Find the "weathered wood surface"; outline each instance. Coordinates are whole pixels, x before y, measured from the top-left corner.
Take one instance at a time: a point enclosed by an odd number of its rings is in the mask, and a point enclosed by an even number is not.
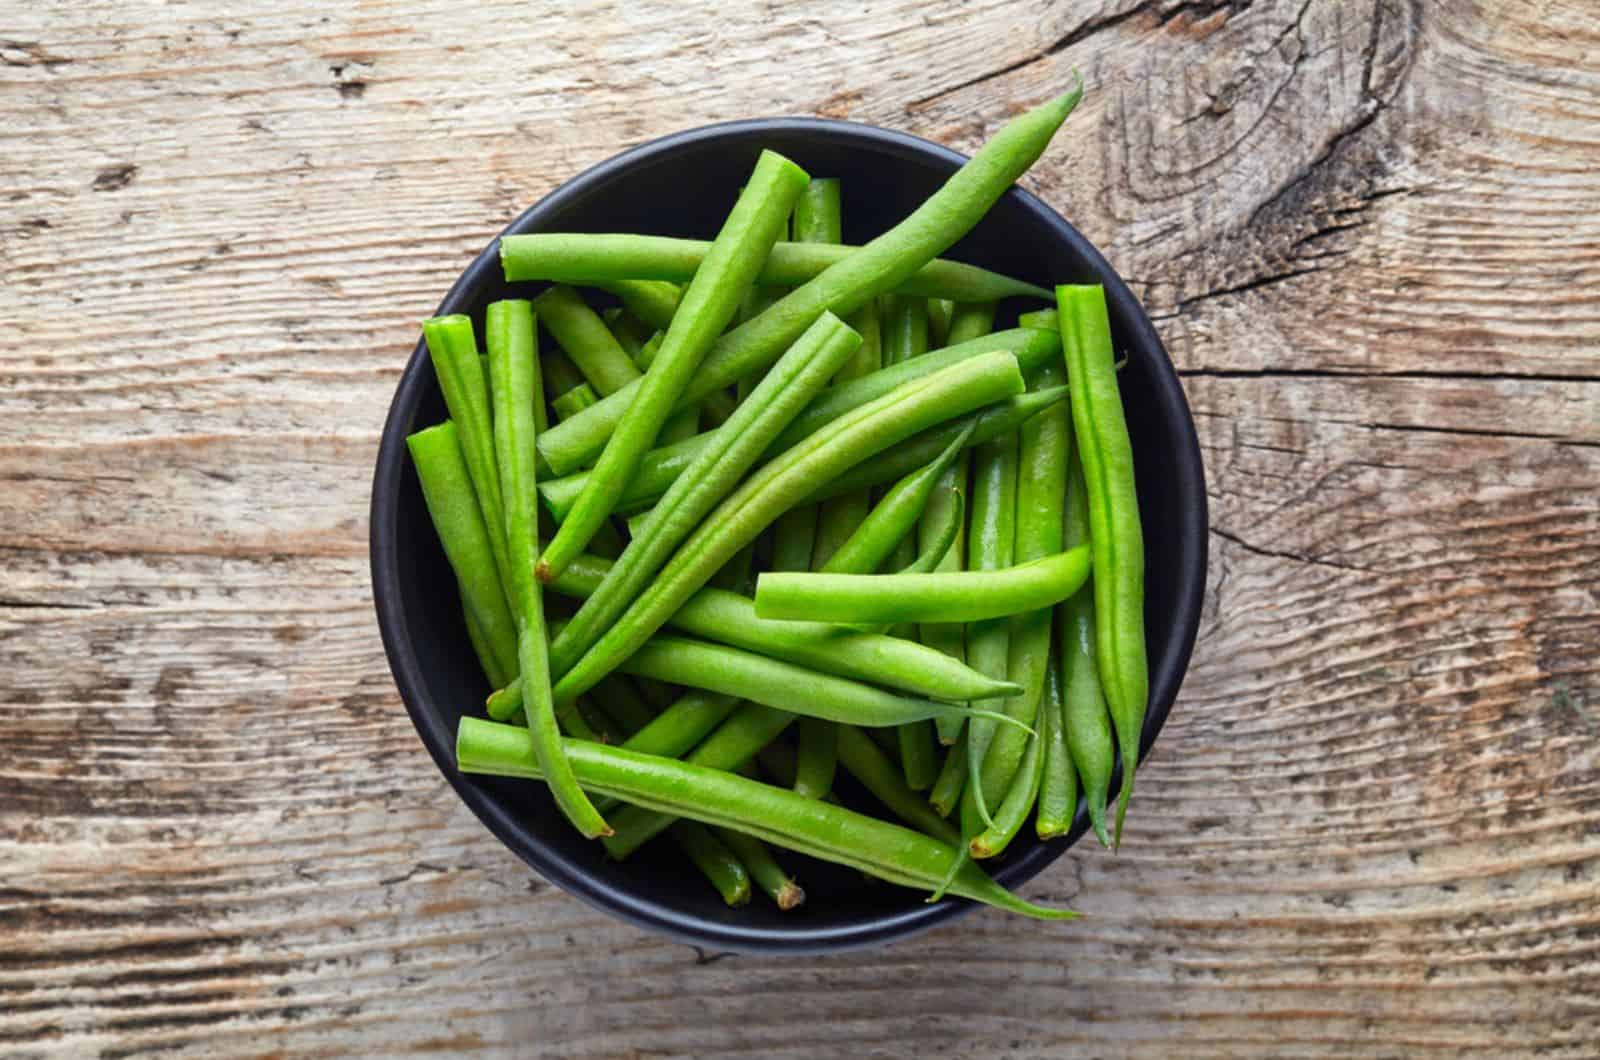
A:
[[[0,320],[0,796],[0,1051],[12,1055],[514,1053],[556,1056],[1594,1056],[1600,1047],[1600,644],[1600,11],[1591,0],[1015,3],[683,4],[116,3],[8,3],[0,15]],[[536,881],[459,806],[418,744],[390,682],[370,609],[364,512],[377,431],[418,320],[501,223],[565,177],[637,140],[709,120],[775,113],[835,114],[905,129],[969,150],[1010,113],[1063,85],[1078,66],[1093,92],[1031,181],[1138,283],[1184,373],[1206,450],[1214,526],[1209,611],[1182,699],[1144,775],[1124,854],[1074,853],[1029,889],[1094,915],[1056,930],[985,911],[915,942],[835,960],[718,959],[636,932]]]

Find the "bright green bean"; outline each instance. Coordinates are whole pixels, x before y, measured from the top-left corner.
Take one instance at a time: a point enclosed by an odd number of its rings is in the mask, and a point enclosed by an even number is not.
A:
[[[596,403],[598,399],[593,390],[586,382],[562,393],[553,400],[551,405],[559,420],[564,421]]]
[[[870,507],[870,496],[863,490],[834,497],[820,506],[811,569],[823,569],[834,553],[856,530],[865,518]],[[870,301],[849,318],[850,325],[864,338],[861,346],[839,371],[835,382],[846,382],[866,376],[882,368],[881,324],[875,301]]]
[[[484,674],[492,686],[500,687],[513,678],[511,673],[504,669],[494,654],[493,647],[478,620],[474,611],[466,605],[467,592],[458,577],[458,594],[463,601],[463,618],[474,653]]]
[[[612,830],[582,790],[565,756],[553,700],[541,593],[532,573],[537,542],[536,455],[532,380],[538,369],[534,319],[528,301],[510,300],[490,304],[489,351],[495,405],[493,421],[494,449],[498,460],[501,495],[505,496],[512,610],[517,620],[517,657],[528,727],[537,760],[560,810],[587,839],[609,834]]]
[[[805,892],[779,864],[761,840],[732,829],[718,828],[715,834],[747,868],[750,877],[774,902],[781,911],[791,911],[805,902]]]
[[[713,342],[732,318],[742,297],[775,241],[808,177],[803,170],[775,152],[763,151],[715,241],[685,292],[657,353],[566,519],[540,559],[535,575],[547,582],[582,551],[602,521],[615,509],[626,485],[672,413],[679,396]]]
[[[1078,780],[1065,730],[1064,697],[1060,657],[1054,656],[1048,666],[1038,729],[1043,755],[1036,813],[1036,833],[1042,840],[1065,834],[1071,829],[1076,811]]]
[[[1070,411],[1060,403],[1030,419],[1020,428],[1013,557],[1018,564],[1055,555],[1063,551],[1063,519],[1072,434]],[[1051,648],[1052,609],[1048,607],[1013,616],[1008,634],[1008,677],[1025,690],[1005,703],[1006,713],[1029,725],[1039,710]],[[1028,740],[1016,738],[1016,729],[996,732],[977,774],[986,806],[1004,797],[1025,754]],[[1042,367],[1033,384],[1045,388],[1062,384],[1066,374],[1060,365]]]
[[[602,583],[552,644],[551,653],[556,673],[565,674],[603,637],[616,633],[615,623],[671,554],[729,492],[767,446],[773,436],[785,426],[859,342],[859,337],[835,317],[826,312],[790,349],[725,426],[655,506],[647,525],[633,540]],[[704,572],[701,585],[755,534],[751,534]],[[563,678],[562,696],[575,695],[590,685]]]
[[[999,806],[993,814],[993,824],[969,841],[968,847],[970,855],[975,858],[986,858],[1000,855],[1018,833],[1036,803],[1040,787],[1044,757],[1043,746],[1051,722],[1046,721],[1043,728],[1028,740],[1025,754]]]
[[[771,568],[777,570],[808,570],[814,546],[818,512],[814,506],[800,506],[784,513],[774,522]]]
[[[822,426],[900,386],[981,353],[1002,350],[1016,354],[1022,375],[1029,378],[1043,365],[1060,358],[1059,339],[1053,332],[1019,330],[1000,333],[888,367],[861,379],[833,386],[819,394],[763,454],[768,459],[793,446]],[[618,504],[623,511],[647,504],[660,497],[697,454],[715,438],[714,430],[679,443],[660,447],[647,454]],[[1065,396],[1065,389],[1053,397],[1036,393],[1021,394],[1009,408],[1010,419],[982,419],[973,444],[1015,429],[1022,419],[1045,404]],[[587,471],[540,483],[541,500],[558,521],[564,518],[587,481]],[[947,441],[935,443],[925,457],[906,463],[906,457],[893,464],[898,471],[877,472],[871,481],[851,486],[854,490],[897,478],[932,459]]]
[[[973,494],[968,541],[968,569],[982,579],[1011,566],[1014,561],[1016,472],[1019,455],[1017,435],[1013,433],[999,436],[993,442],[976,448],[973,454]],[[966,638],[968,663],[980,671],[995,677],[1009,677],[1009,621],[997,620],[1000,616],[984,616],[968,628]],[[970,722],[967,729],[969,783],[966,790],[973,792],[974,799],[963,798],[963,835],[973,835],[970,817],[982,820],[985,825],[993,825],[983,787],[973,782],[978,778],[995,726],[981,722]],[[972,314],[969,308],[958,305],[951,329],[955,331],[964,313]],[[961,577],[961,571],[942,575],[945,579]],[[932,617],[957,620],[941,611]]]
[[[1099,680],[1095,649],[1094,595],[1092,581],[1058,607],[1058,631],[1063,673],[1063,712],[1068,746],[1081,783],[1091,824],[1103,846],[1112,846],[1106,826],[1106,811],[1116,752],[1112,727]],[[1081,467],[1075,459],[1069,469],[1064,541],[1069,548],[1089,541],[1088,501]]]
[[[639,364],[639,355],[644,346],[657,334],[661,334],[624,307],[610,307],[601,311],[602,319],[628,355],[634,359],[636,365],[642,370],[647,369],[648,364]]]
[[[596,312],[587,305],[579,294],[570,287],[554,286],[541,293],[533,302],[540,324],[553,335],[567,355],[598,394],[608,396],[641,377],[641,373]]]
[[[837,763],[837,725],[827,719],[802,717],[797,727],[797,764],[793,790],[809,798],[821,798],[831,791]]]
[[[923,622],[947,615],[951,621],[977,622],[1001,618],[1054,605],[1069,596],[1088,578],[1089,548],[1081,547],[999,570],[976,570],[948,573],[865,575],[763,572],[758,579],[755,607],[760,618],[828,622]]]
[[[502,584],[509,582],[505,511],[496,470],[488,385],[484,376],[470,319],[460,314],[426,319],[422,326],[432,362],[451,419],[457,423],[458,439],[489,537],[492,553]]]
[[[796,244],[840,244],[842,240],[842,210],[840,181],[834,178],[814,178],[793,205],[793,239]],[[783,269],[785,252],[775,247],[759,282],[773,286],[797,286],[816,275],[769,277],[766,273]],[[831,260],[836,261],[847,255],[848,251],[841,248]]]
[[[939,775],[936,779],[928,798],[929,803],[941,818],[949,817],[960,802],[962,794],[968,779],[968,741],[960,740],[949,747]]]
[[[681,398],[684,407],[765,367],[826,309],[845,316],[879,294],[894,289],[967,233],[1040,154],[1081,97],[1081,81],[1074,89],[1008,123],[939,189],[900,223],[792,291],[759,316],[721,336]],[[599,453],[632,396],[621,392],[543,435],[541,453],[555,474],[567,474]]]
[[[688,282],[709,249],[709,242],[668,237],[613,233],[544,233],[502,237],[500,251],[507,280],[535,280],[609,287],[628,277]],[[1051,298],[1049,290],[978,267],[936,258],[909,275],[893,289],[900,294],[933,298],[954,298],[969,302],[1017,297]],[[778,242],[756,280],[763,287],[780,288],[799,287],[861,248],[842,245],[804,244],[797,228],[794,242]]]
[[[930,295],[928,308],[929,314],[929,330],[930,346],[935,349],[948,345],[948,335],[954,308],[954,301],[948,298]],[[995,293],[966,299],[973,301],[996,300],[1006,295]]]
[[[757,618],[751,598],[708,586],[696,592],[667,622],[685,633],[794,663],[800,666],[899,689],[925,698],[959,701],[985,699],[1016,694],[1021,686],[982,675],[953,659],[912,640],[854,631],[834,624],[774,621]],[[564,595],[582,597],[592,593],[602,582],[610,566],[593,556],[582,556],[548,588]],[[512,686],[490,698],[490,716],[502,721],[520,703],[520,689]]]
[[[939,486],[918,524],[917,535],[918,556],[929,571],[949,572],[964,569],[966,557],[965,533],[966,523],[962,510],[970,464],[969,454],[964,450],[940,478]],[[917,631],[923,643],[962,663],[966,657],[964,627],[958,623],[922,623]],[[959,719],[955,721],[935,722],[940,744],[955,744],[963,724]],[[945,532],[953,532],[953,537],[947,544],[943,539]]]
[[[867,517],[820,570],[829,573],[873,573],[879,569],[911,531],[932,497],[945,471],[968,443],[976,425],[969,421],[963,430],[934,461],[896,483],[871,510]]]
[[[728,906],[733,907],[747,904],[751,897],[751,878],[740,856],[709,828],[697,822],[680,820],[671,825],[670,832],[676,842],[695,865],[712,883]]]
[[[652,638],[622,663],[621,672],[742,698],[796,714],[871,727],[893,726],[909,721],[933,718],[950,711],[964,712],[973,717],[1004,718],[997,712],[900,695],[876,687],[719,644],[663,635]]]
[[[492,549],[464,458],[456,425],[450,420],[407,436],[407,445],[417,471],[424,499],[443,549],[461,588],[463,606],[472,614],[497,668],[503,673],[516,673],[516,624],[499,578]]]
[[[559,695],[577,695],[642,645],[730,557],[819,484],[839,475],[844,469],[932,425],[1016,393],[1022,382],[1013,356],[997,353],[973,358],[893,392],[840,418],[757,470],[713,511],[623,614],[561,679]],[[774,381],[771,374],[761,387]]]
[[[1131,444],[1121,399],[1104,293],[1100,286],[1063,286],[1056,288],[1068,378],[1076,396],[1072,411],[1088,499],[1091,545],[1094,555],[1095,642],[1099,677],[1117,737],[1123,769],[1113,844],[1119,845],[1123,822],[1133,787],[1148,696],[1148,674],[1144,625],[1144,549]]]
[[[907,828],[704,765],[673,761],[583,741],[568,741],[568,757],[592,789],[632,802],[643,813],[686,817],[748,833],[768,842],[861,870],[894,883],[927,888],[938,884],[960,853],[953,846]],[[461,771],[525,777],[538,775],[538,763],[528,747],[526,730],[465,716],[458,727],[457,762]],[[973,864],[959,870],[950,888],[951,893],[1016,913],[1044,919],[1072,919],[1078,914],[1036,906],[1005,890]],[[607,839],[607,848],[616,855],[620,834]]]

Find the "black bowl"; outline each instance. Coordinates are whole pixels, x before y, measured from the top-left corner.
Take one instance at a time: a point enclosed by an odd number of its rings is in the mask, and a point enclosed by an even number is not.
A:
[[[794,859],[810,900],[798,911],[781,913],[759,897],[745,908],[728,909],[670,845],[654,843],[623,864],[609,860],[599,845],[582,840],[559,815],[541,784],[461,775],[454,766],[454,733],[462,713],[479,713],[487,690],[464,629],[455,584],[429,521],[404,441],[406,434],[445,418],[443,401],[425,347],[419,342],[403,374],[384,429],[375,476],[371,515],[372,574],[380,628],[397,685],[424,744],[458,793],[493,833],[540,873],[574,895],[638,925],[720,950],[794,953],[839,950],[889,941],[949,920],[971,906],[961,899],[926,905],[923,894],[805,859]],[[1060,282],[1097,282],[1106,288],[1116,346],[1129,358],[1121,378],[1139,474],[1139,495],[1147,548],[1147,622],[1152,697],[1142,740],[1146,754],[1163,725],[1185,672],[1201,613],[1207,546],[1207,503],[1195,429],[1178,377],[1148,317],[1120,278],[1083,236],[1035,196],[1014,187],[948,256],[1048,285]],[[569,181],[516,219],[505,232],[627,231],[711,238],[763,147],[780,151],[814,174],[843,180],[845,240],[861,243],[901,220],[965,161],[962,155],[919,138],[855,123],[812,118],[735,121],[675,134],[622,153]],[[493,299],[530,296],[540,285],[505,283],[493,242],[451,288],[437,312],[471,314],[481,328],[484,309]],[[1081,810],[1069,837],[1042,843],[1026,831],[990,870],[1012,889],[1041,872],[1086,830]],[[1037,305],[1002,306],[1003,316]]]

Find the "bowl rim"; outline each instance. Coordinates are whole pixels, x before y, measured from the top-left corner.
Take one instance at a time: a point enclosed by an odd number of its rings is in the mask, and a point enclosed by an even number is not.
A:
[[[399,586],[402,580],[396,517],[406,455],[405,435],[425,394],[436,384],[424,342],[419,338],[403,371],[382,430],[369,512],[370,570],[381,637],[394,680],[415,728],[444,777],[473,814],[506,846],[541,875],[584,902],[641,927],[692,944],[729,952],[802,954],[845,951],[885,943],[928,930],[975,907],[976,903],[952,898],[932,905],[913,900],[908,908],[845,925],[811,926],[797,920],[792,930],[706,920],[599,879],[531,834],[493,796],[454,768],[454,738],[431,708],[420,660],[411,640]],[[1068,244],[1102,282],[1111,312],[1132,323],[1130,345],[1151,353],[1149,371],[1161,418],[1175,427],[1177,442],[1169,470],[1185,509],[1196,513],[1180,527],[1174,632],[1180,640],[1170,666],[1151,674],[1150,703],[1141,738],[1141,761],[1148,755],[1169,714],[1187,670],[1198,630],[1204,596],[1209,522],[1203,466],[1194,422],[1177,372],[1147,313],[1101,253],[1058,212],[1018,184],[1004,194],[1022,207],[1051,238]],[[647,141],[584,169],[526,209],[488,243],[450,288],[435,311],[438,315],[471,310],[471,294],[499,265],[498,242],[503,235],[542,230],[545,222],[574,206],[619,172],[707,141],[778,132],[814,134],[870,143],[873,147],[954,169],[968,160],[962,153],[912,134],[861,123],[828,118],[780,117],[742,119],[694,127]],[[1042,872],[1086,831],[1082,809],[1067,836],[1041,842],[993,873],[1001,884],[1014,889]]]

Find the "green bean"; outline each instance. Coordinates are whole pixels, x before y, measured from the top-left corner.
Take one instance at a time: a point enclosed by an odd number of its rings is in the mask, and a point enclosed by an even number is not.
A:
[[[1015,358],[1002,352],[969,360],[893,392],[840,418],[757,470],[704,520],[657,576],[561,680],[558,695],[574,695],[586,689],[645,642],[726,561],[804,495],[843,470],[925,428],[1017,392],[1021,382]],[[774,382],[771,374],[761,387]]]
[[[666,237],[617,233],[543,233],[502,237],[500,251],[506,278],[511,281],[536,280],[608,287],[629,276],[688,283],[709,249],[709,242]],[[953,298],[968,302],[1018,297],[1051,298],[1049,290],[978,267],[936,258],[921,266],[893,288],[897,293],[932,298]],[[757,285],[768,288],[799,287],[861,248],[848,245],[804,244],[797,228],[794,242],[778,242],[757,278]]]
[[[948,503],[941,503],[941,494],[937,490],[918,528],[918,555],[912,563],[901,569],[898,573],[928,573],[941,568],[947,557],[959,554],[961,538],[964,534],[965,522],[963,495],[959,489],[951,489]],[[931,512],[937,521],[924,538],[923,529]],[[941,476],[941,484],[947,476]]]
[[[930,296],[929,305],[929,328],[930,346],[935,349],[948,345],[948,335],[955,303],[949,298]],[[970,299],[975,301],[994,300],[1007,296],[996,293]]]
[[[641,373],[600,318],[571,287],[554,286],[541,293],[533,302],[539,321],[557,341],[595,391],[602,396],[611,394],[641,377]],[[554,430],[542,437],[550,437]]]
[[[941,818],[949,817],[959,803],[968,778],[968,744],[963,740],[950,745],[939,775],[930,792],[928,801]]]
[[[517,659],[528,726],[536,757],[559,809],[587,839],[608,834],[612,830],[581,789],[564,752],[552,695],[541,593],[532,573],[537,542],[535,476],[536,458],[532,378],[538,370],[534,319],[528,301],[511,300],[492,303],[488,310],[489,358],[494,385],[495,413],[493,419],[494,449],[498,459],[501,495],[505,497],[512,609],[517,621]]]
[[[968,542],[968,579],[975,575],[981,580],[994,576],[992,572],[1011,567],[1014,559],[1016,474],[1019,455],[1018,438],[1013,432],[975,449],[973,456],[973,491]],[[991,615],[973,619],[966,636],[968,663],[981,672],[997,677],[1009,677],[1009,623]],[[967,726],[969,790],[974,793],[974,800],[963,799],[963,807],[986,825],[993,825],[983,787],[972,780],[978,778],[995,726],[974,721]],[[958,305],[951,329],[955,331],[966,308]],[[933,576],[947,579],[963,577],[962,571]],[[932,617],[961,620],[940,610]],[[963,834],[971,835],[973,830],[964,819]],[[1005,611],[1007,616],[1020,608]]]
[[[822,569],[840,545],[853,534],[865,518],[870,507],[870,496],[864,490],[837,496],[820,506],[811,569]],[[870,301],[850,317],[849,324],[864,338],[861,346],[839,371],[835,382],[845,382],[863,377],[882,368],[881,324],[874,301]]]
[[[700,764],[673,761],[583,741],[567,741],[567,755],[591,789],[637,804],[627,811],[686,817],[744,832],[771,843],[864,871],[883,879],[908,886],[933,887],[961,854],[951,845],[897,825]],[[526,730],[465,716],[458,729],[457,760],[461,771],[536,778],[539,764],[528,746]],[[951,893],[1016,913],[1046,919],[1071,919],[1076,913],[1037,906],[1005,890],[973,864],[959,870],[950,888]],[[614,856],[620,846],[621,832],[605,841]]]
[[[754,703],[747,703],[740,706],[684,758],[685,763],[733,773],[744,766],[794,722],[796,715]],[[665,813],[636,806],[623,807],[615,816],[615,834],[604,841],[607,851],[614,858],[623,859],[666,828],[675,817],[696,815]]]
[[[945,615],[952,621],[980,622],[1049,607],[1071,595],[1087,579],[1090,557],[1088,547],[1081,547],[1006,568],[930,574],[857,575],[785,572],[763,572],[758,579],[755,607],[758,618],[826,622],[926,622]]]
[[[1092,581],[1058,607],[1058,632],[1062,665],[1064,729],[1072,759],[1081,782],[1091,824],[1103,847],[1112,845],[1106,828],[1106,809],[1116,753],[1111,723],[1100,684],[1096,662],[1094,596]],[[1075,460],[1070,464],[1063,539],[1068,548],[1087,542],[1090,536],[1086,489],[1080,464]]]
[[[926,570],[949,572],[963,569],[965,564],[965,533],[966,521],[962,512],[964,492],[967,488],[970,459],[964,450],[941,476],[935,493],[918,524],[917,539],[918,555]],[[958,623],[922,623],[918,631],[923,643],[964,664],[966,657],[964,627]],[[959,737],[963,723],[958,719],[935,723],[940,744],[954,744]]]
[[[856,465],[813,493],[808,500],[825,499],[840,493],[897,479],[933,459],[966,425],[965,421],[945,423]],[[969,417],[977,426],[968,441],[969,447],[975,447],[1014,432],[1016,428],[1040,411],[1060,402],[1067,397],[1066,387],[1060,387],[1021,394],[973,413]]]
[[[941,478],[961,450],[967,445],[976,425],[970,421],[935,460],[902,479],[886,493],[857,529],[820,569],[827,573],[872,573],[879,569],[911,531],[932,497]]]
[[[601,637],[616,633],[614,624],[679,544],[730,491],[773,438],[857,345],[859,337],[834,316],[825,313],[791,348],[735,414],[658,502],[646,527],[632,541],[615,567],[552,644],[551,653],[556,673],[567,673]],[[753,533],[704,570],[701,585],[742,546],[754,538]],[[592,684],[563,679],[563,696],[573,695]],[[687,592],[677,599],[673,608],[687,598]]]
[[[1057,310],[1053,307],[1018,314],[1018,327],[1042,329],[1056,331],[1058,327],[1059,316]]]
[[[680,400],[684,407],[765,367],[825,310],[846,316],[879,294],[892,290],[965,235],[1041,153],[1081,96],[1081,81],[1074,89],[1008,123],[938,190],[900,223],[795,289],[759,316],[723,335],[710,351]],[[631,393],[620,392],[542,436],[541,453],[554,474],[567,474],[598,454],[631,399]]]
[[[1078,779],[1067,738],[1060,656],[1053,656],[1048,666],[1038,729],[1043,755],[1036,813],[1036,831],[1039,838],[1046,839],[1065,834],[1070,830],[1076,813]]]
[[[676,284],[652,279],[619,278],[594,284],[614,294],[622,301],[625,308],[655,330],[667,330],[678,309],[682,293]]]
[[[834,178],[814,178],[793,204],[793,239],[796,244],[840,244],[842,240],[841,182]],[[796,286],[814,277],[821,269],[804,276],[794,275],[768,278],[766,273],[783,267],[785,252],[775,247],[759,282],[774,286]],[[829,264],[846,256],[848,250],[841,250],[829,260]]]
[[[793,790],[809,798],[820,798],[831,792],[837,761],[837,725],[824,718],[802,717],[797,727],[798,737],[797,766]]]
[[[808,668],[895,688],[927,698],[963,701],[1017,694],[1021,686],[984,676],[943,654],[911,640],[855,631],[832,624],[771,621],[757,618],[751,598],[707,586],[693,595],[668,621],[668,625],[695,636],[781,659]],[[579,597],[591,594],[602,582],[610,566],[592,556],[582,556],[548,588],[562,594]],[[490,715],[501,721],[520,703],[520,690],[509,687],[490,699]]]
[[[941,840],[954,843],[960,840],[954,829],[905,783],[901,767],[892,761],[867,733],[853,725],[837,726],[839,763],[880,802],[898,817],[918,830]]]
[[[484,674],[492,686],[499,687],[512,679],[512,675],[502,667],[496,658],[488,637],[479,623],[473,610],[463,604],[463,618],[474,653]],[[467,598],[466,590],[458,577],[458,595],[464,602]]]
[[[805,902],[805,892],[779,864],[760,840],[739,831],[725,828],[717,830],[718,837],[748,869],[750,877],[775,903],[781,911],[791,911]]]
[[[1059,403],[1027,421],[1020,429],[1014,527],[1013,559],[1021,563],[1060,554],[1063,549],[1063,518],[1072,433],[1069,409]],[[1052,609],[1047,607],[1013,616],[1008,634],[1008,678],[1024,687],[1023,692],[1005,702],[1006,713],[1030,725],[1039,710],[1051,648]],[[1004,797],[1026,751],[1027,739],[1018,739],[1014,728],[996,733],[977,773],[979,782],[970,786],[975,796],[981,793],[986,806]],[[1042,367],[1034,383],[1045,388],[1062,384],[1065,374],[1060,365]]]
[[[1088,499],[1091,545],[1094,556],[1095,643],[1099,677],[1113,723],[1123,763],[1113,845],[1119,845],[1124,817],[1133,787],[1148,696],[1148,675],[1144,626],[1144,549],[1131,445],[1118,387],[1115,357],[1103,289],[1098,286],[1063,286],[1056,288],[1068,378],[1076,396],[1072,411]]]
[[[718,644],[664,635],[651,638],[620,665],[621,672],[735,696],[800,715],[872,727],[899,725],[908,721],[932,718],[953,710],[973,717],[1006,718],[997,712],[900,695],[866,684]]]
[[[488,536],[501,584],[509,581],[505,512],[496,471],[489,395],[470,319],[460,314],[426,319],[422,326],[432,362],[451,419],[457,423],[459,441]]]
[[[747,904],[751,897],[751,878],[740,856],[710,829],[696,822],[679,820],[672,825],[670,831],[675,841],[695,865],[712,883],[728,906],[733,907]]]
[[[958,303],[954,306],[947,334],[947,345],[957,345],[988,335],[992,332],[997,308],[993,300]]]
[[[407,444],[435,530],[448,560],[457,577],[465,609],[471,614],[496,667],[503,675],[517,672],[516,625],[498,575],[488,534],[470,478],[455,423],[450,420],[407,436]]]
[[[969,841],[968,848],[972,858],[986,858],[1000,855],[1018,833],[1037,800],[1041,782],[1044,757],[1043,746],[1049,728],[1053,723],[1047,720],[1036,734],[1028,740],[1025,754],[998,808],[994,813],[992,825]]]
[[[632,318],[632,314],[624,312],[618,319],[618,325],[613,325],[608,317],[607,322],[620,343],[641,371],[647,371],[657,355],[665,338],[665,332],[656,332],[636,346],[631,345],[638,337],[636,333],[627,335],[617,327],[627,318]],[[697,435],[699,424],[699,408],[691,407],[674,412],[662,425],[655,441],[661,445],[669,445]]]
[[[762,455],[769,459],[803,440],[820,427],[906,383],[979,354],[1002,350],[1016,354],[1022,375],[1030,378],[1041,366],[1060,358],[1059,338],[1052,332],[1019,330],[999,333],[894,365],[854,381],[833,386],[819,394]],[[626,510],[659,498],[701,449],[713,441],[715,430],[676,444],[653,449],[641,463],[638,473],[620,498],[619,507]],[[558,521],[564,518],[587,482],[587,472],[581,472],[540,483],[541,500]],[[933,458],[945,443],[940,442],[924,458],[861,487],[899,477]],[[1017,416],[1026,415],[1039,406],[1040,396],[1032,393],[1018,397]],[[1003,433],[1016,428],[1018,421],[994,422],[994,430]],[[985,440],[988,424],[986,420],[974,442]]]
[[[733,316],[742,297],[787,220],[791,208],[809,178],[803,170],[777,153],[764,150],[711,248],[682,297],[680,312],[672,318],[658,352],[587,480],[586,486],[537,564],[536,576],[547,582],[583,550],[602,521],[612,512],[643,457],[669,418],[680,394],[709,348]]]

